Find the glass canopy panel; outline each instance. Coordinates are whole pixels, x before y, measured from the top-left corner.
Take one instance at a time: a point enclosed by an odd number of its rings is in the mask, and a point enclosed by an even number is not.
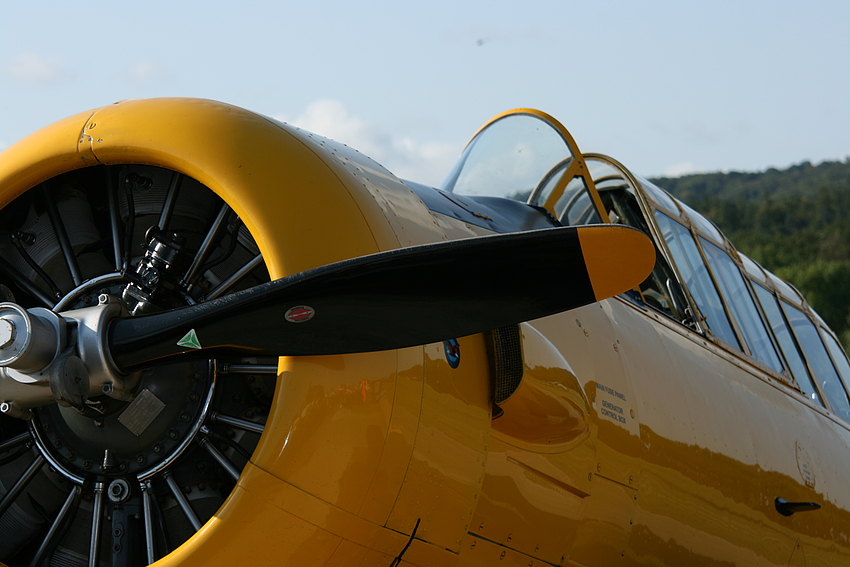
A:
[[[775,349],[739,269],[725,251],[711,243],[701,236],[700,241],[705,252],[707,260],[715,275],[718,285],[727,301],[727,305],[740,326],[745,338],[751,349],[753,357],[780,373],[783,368]]]
[[[760,282],[764,282],[766,278],[765,274],[761,267],[754,261],[748,257],[738,253],[744,267],[745,271],[751,279]]]
[[[440,189],[462,195],[503,197],[525,202],[543,178],[557,165],[572,155],[568,143],[554,126],[542,118],[532,114],[518,113],[505,116],[494,121],[481,130],[468,145],[458,162],[442,184]]]
[[[783,301],[782,306],[785,313],[814,374],[825,396],[835,412],[846,419],[850,419],[850,402],[841,382],[815,326],[803,312]]]
[[[788,365],[792,376],[807,397],[817,400],[816,390],[797,345],[791,333],[775,296],[765,288],[757,284],[754,287],[759,302]]]
[[[701,214],[685,204],[680,202],[682,208],[697,230],[697,231],[702,233],[717,243],[723,243],[724,239],[722,235],[715,225]]]
[[[658,207],[662,208],[676,215],[680,214],[679,208],[677,206],[675,201],[663,190],[644,178],[636,175],[636,179],[639,181],[648,200],[652,202]]]
[[[566,159],[550,170],[530,198],[529,203],[536,206],[544,207],[554,193],[563,190],[552,207],[553,214],[564,224],[569,226],[602,223],[601,219],[583,178],[579,176],[568,178],[568,171],[573,163],[573,159]]]
[[[780,295],[791,301],[796,305],[802,305],[802,296],[791,286],[783,280],[772,274],[768,274],[768,276]]]
[[[836,340],[832,335],[821,329],[821,333],[841,377],[846,391],[848,382],[850,384],[850,364],[843,350]],[[850,419],[846,414],[844,419]]]
[[[707,268],[703,261],[696,244],[689,230],[681,224],[659,211],[655,211],[657,221],[674,261],[702,315],[714,335],[738,349],[740,345],[728,319],[719,295],[712,281]]]
[[[588,170],[593,181],[599,191],[617,188],[623,188],[631,191],[631,187],[621,171],[609,164],[599,159],[586,156],[585,162]]]
[[[587,187],[582,177],[574,177],[567,185],[566,189],[555,205],[556,214],[563,224],[571,226],[602,223],[601,219]]]

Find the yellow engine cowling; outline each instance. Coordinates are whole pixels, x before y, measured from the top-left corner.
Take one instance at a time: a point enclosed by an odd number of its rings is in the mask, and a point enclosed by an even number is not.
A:
[[[385,352],[338,356],[282,359],[271,413],[260,442],[229,498],[199,531],[160,563],[283,565],[332,565],[389,562],[413,539],[403,560],[420,565],[451,565],[469,527],[484,474],[490,422],[490,407],[486,350],[481,336],[460,339],[464,372],[451,372],[442,344]],[[178,172],[201,182],[229,204],[254,236],[272,279],[351,257],[447,238],[421,202],[404,184],[367,157],[340,144],[235,107],[211,101],[188,99],[130,100],[70,117],[29,136],[3,153],[0,163],[0,203],[5,205],[42,182],[73,170],[98,165],[144,164]]]

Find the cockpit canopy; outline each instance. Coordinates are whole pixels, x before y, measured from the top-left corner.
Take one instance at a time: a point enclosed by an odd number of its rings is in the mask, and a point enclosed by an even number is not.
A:
[[[836,337],[794,288],[737,251],[710,220],[645,179],[634,175],[617,161],[600,154],[582,154],[567,130],[554,118],[537,110],[519,109],[496,116],[477,132],[439,189],[481,203],[504,199],[522,202],[548,216],[554,224],[573,225],[613,222],[637,227],[653,237],[658,253],[657,265],[648,279],[626,297],[687,327],[798,389],[805,397],[850,421],[850,402],[846,386],[850,381],[850,365]]]
[[[444,191],[471,197],[483,196],[498,197],[520,201],[545,210],[566,225],[591,224],[603,222],[601,203],[593,198],[582,157],[568,132],[553,118],[541,112],[528,109],[522,109],[497,116],[483,127],[472,139],[455,166],[440,187]]]

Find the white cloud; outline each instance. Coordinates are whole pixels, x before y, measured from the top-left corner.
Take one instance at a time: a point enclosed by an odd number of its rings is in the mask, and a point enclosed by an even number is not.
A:
[[[407,136],[387,132],[377,125],[352,114],[342,102],[331,99],[324,99],[310,103],[303,113],[294,118],[276,116],[275,118],[292,124],[309,131],[344,143],[376,160],[398,177],[431,185],[438,185],[447,173],[460,153],[461,145],[452,143],[429,141],[419,141]]]
[[[12,78],[31,86],[41,86],[49,84],[57,80],[61,75],[61,69],[58,63],[54,61],[32,52],[21,52],[7,59],[4,66],[5,73]]]
[[[161,73],[152,63],[145,61],[138,62],[130,68],[130,77],[133,82],[138,85],[145,85],[158,77]]]

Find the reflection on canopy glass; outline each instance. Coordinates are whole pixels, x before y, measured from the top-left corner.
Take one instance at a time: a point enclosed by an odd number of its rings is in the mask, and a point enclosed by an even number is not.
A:
[[[556,165],[571,155],[568,144],[554,127],[539,117],[529,114],[511,114],[493,122],[482,130],[470,143],[455,166],[441,186],[442,190],[464,195],[504,197],[524,202],[545,175]]]

